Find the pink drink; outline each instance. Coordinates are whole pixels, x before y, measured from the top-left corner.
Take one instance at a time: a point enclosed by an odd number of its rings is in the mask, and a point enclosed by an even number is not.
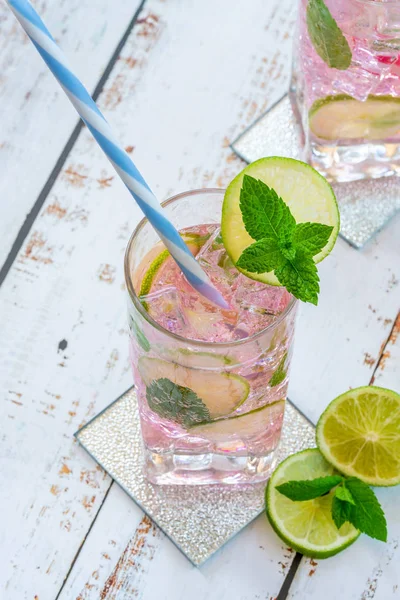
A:
[[[400,0],[325,0],[325,4],[347,41],[351,52],[351,64],[346,68],[331,68],[318,54],[310,38],[306,17],[309,0],[300,0],[298,26],[294,52],[295,60],[291,91],[300,113],[304,131],[307,154],[306,159],[330,180],[345,181],[369,177],[400,174]]]
[[[134,234],[127,252],[128,267],[135,293],[130,308],[131,338],[131,356],[140,409],[141,425],[146,454],[146,474],[154,483],[232,483],[260,481],[268,476],[274,464],[274,453],[280,438],[288,380],[295,315],[295,302],[285,288],[268,286],[249,279],[237,271],[230,260],[222,243],[219,226],[215,221],[221,214],[222,192],[206,190],[173,200],[166,208],[171,218],[179,214],[177,226],[205,218],[208,213],[210,223],[181,228],[181,233],[203,268],[233,308],[229,312],[213,306],[193,290],[160,242],[150,248],[140,248],[140,238],[151,234],[148,224]],[[176,202],[181,210],[173,210]],[[133,291],[128,280],[131,296]]]

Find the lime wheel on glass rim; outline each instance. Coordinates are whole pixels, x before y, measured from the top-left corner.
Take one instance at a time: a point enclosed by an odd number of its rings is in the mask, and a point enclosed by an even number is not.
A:
[[[364,101],[358,100],[346,94],[340,94],[335,96],[329,96],[316,100],[309,110],[309,124],[311,132],[317,137],[324,140],[331,141],[340,139],[345,140],[354,140],[358,139],[363,141],[376,140],[383,140],[400,134],[400,98],[395,98],[391,96],[377,96],[371,95]]]
[[[324,248],[312,258],[316,264],[328,256],[334,245],[339,231],[340,221],[338,207],[334,193],[330,185],[317,171],[307,164],[294,159],[278,157],[267,157],[254,162],[247,167],[231,182],[226,191],[223,204],[221,229],[224,245],[228,254],[235,265],[244,250],[251,245],[254,241],[247,232],[244,224],[240,206],[240,195],[244,176],[248,175],[266,184],[280,196],[289,208],[297,223],[315,222],[333,227],[330,237]],[[273,271],[262,273],[249,272],[236,267],[250,278],[270,285],[281,286]]]

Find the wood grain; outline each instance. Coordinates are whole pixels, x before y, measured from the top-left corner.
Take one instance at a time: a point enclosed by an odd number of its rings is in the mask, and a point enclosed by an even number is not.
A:
[[[292,552],[286,548],[282,553],[279,541],[273,533],[266,519],[262,516],[250,525],[199,569],[193,566],[175,546],[158,530],[144,525],[142,512],[114,483],[103,508],[76,562],[60,596],[60,600],[74,599],[85,600],[101,598],[109,600],[127,600],[132,598],[170,600],[189,596],[197,599],[218,598],[228,600],[233,597],[249,600],[259,597],[273,598],[278,582],[282,580],[292,559]]]
[[[38,196],[75,126],[78,121],[77,115],[57,83],[31,44],[5,2],[0,2],[0,196],[2,200],[0,210],[0,268],[8,254],[18,232]],[[42,16],[48,27],[89,90],[93,91],[115,49],[140,3],[140,0],[99,0],[94,4],[88,0],[37,0],[32,3]]]
[[[189,597],[198,600],[276,598],[294,555],[281,543],[262,516],[199,569],[195,569],[167,538],[154,528],[134,505],[72,440],[72,433],[131,385],[128,359],[122,256],[131,231],[140,219],[140,212],[85,129],[71,152],[3,286],[0,298],[0,329],[2,333],[0,364],[1,388],[7,390],[0,418],[6,425],[0,441],[0,466],[2,509],[8,520],[0,526],[2,581],[6,600],[23,599],[53,600],[59,591],[61,600],[123,600],[131,598],[178,600]],[[159,198],[199,186],[225,186],[244,164],[229,151],[229,142],[287,89],[289,74],[294,0],[238,2],[148,0],[99,99],[99,105]],[[393,220],[363,252],[357,252],[340,239],[333,255],[321,265],[322,293],[319,309],[304,307],[299,319],[291,388],[292,399],[314,420],[335,393],[369,380],[398,309],[398,263],[400,219]],[[10,176],[7,185],[17,195],[17,187]]]
[[[0,301],[0,328],[3,335],[0,377],[8,396],[2,406],[2,422],[8,423],[1,441],[3,511],[10,516],[2,533],[2,585],[8,598],[54,598],[76,558],[109,488],[110,481],[72,440],[72,433],[130,385],[122,262],[125,245],[141,215],[87,131],[83,130],[3,286]],[[234,135],[288,84],[290,41],[283,31],[292,28],[291,1],[269,5],[259,0],[248,10],[244,4],[233,6],[226,0],[219,5],[189,1],[184,4],[151,0],[143,11],[98,102],[124,145],[132,155],[161,199],[177,191],[207,184],[224,185],[242,165],[228,150],[228,136]],[[276,567],[288,554],[275,537],[266,535],[273,548],[267,586],[275,596],[285,575]],[[168,562],[176,550],[170,542],[163,540],[164,577],[169,577]],[[115,559],[107,576],[111,575],[130,540],[117,538]],[[223,553],[219,560],[226,564],[240,564],[241,550],[233,549],[236,560]],[[190,580],[191,568],[180,554],[177,565],[183,564]],[[237,44],[244,29],[252,43]],[[264,576],[256,583],[261,594],[265,589]],[[221,23],[224,22],[224,42],[221,46]],[[222,563],[216,563],[215,579]],[[84,572],[85,584],[92,572]],[[103,551],[107,553],[108,537]]]
[[[356,543],[339,555],[324,561],[317,561],[303,558],[287,597],[291,600],[303,599],[312,600],[346,598],[346,600],[385,600],[398,598],[400,593],[400,575],[398,567],[400,556],[400,524],[398,508],[399,500],[399,487],[374,489],[385,513],[388,524],[388,542],[385,544],[362,535]],[[400,312],[392,326],[389,337],[382,350],[381,356],[373,380],[374,384],[400,392],[400,334]]]

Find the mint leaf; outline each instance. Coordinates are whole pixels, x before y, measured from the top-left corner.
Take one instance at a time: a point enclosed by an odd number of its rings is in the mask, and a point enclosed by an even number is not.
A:
[[[341,70],[345,70],[350,66],[352,58],[352,53],[349,44],[323,0],[309,0],[306,17],[309,36],[314,47],[317,53],[321,58],[329,67]]]
[[[335,496],[342,501],[355,505],[355,502],[349,490],[345,487],[346,483],[344,480],[343,485],[342,485],[338,487],[335,491]]]
[[[326,245],[333,230],[333,227],[318,223],[312,223],[309,222],[297,224],[293,234],[292,242],[296,250],[300,250],[314,256],[320,252]]]
[[[288,261],[283,265],[275,269],[275,274],[281,284],[285,286],[287,290],[299,299],[305,302],[310,302],[317,305],[318,301],[319,285],[319,278],[316,266],[311,256],[301,252],[297,252],[294,261]]]
[[[349,491],[356,505],[351,506],[348,520],[359,530],[373,538],[386,542],[387,540],[387,525],[384,513],[372,489],[362,481],[355,477],[351,477],[345,480],[345,486]]]
[[[335,495],[332,501],[332,518],[337,528],[340,529],[342,525],[350,520],[351,503],[341,500],[336,494],[337,490],[345,488],[339,487],[335,491]]]
[[[288,291],[301,300],[317,304],[319,289],[319,277],[312,256],[319,253],[327,243],[333,228],[329,226],[317,223],[309,223],[297,224],[289,208],[273,189],[261,181],[244,174],[240,197],[240,207],[245,228],[248,234],[256,241],[243,251],[236,263],[237,267],[251,273],[268,273],[273,271],[280,283],[286,287]]]
[[[145,352],[151,351],[150,350],[151,346],[148,340],[137,324],[132,317],[133,316],[130,316],[130,320],[131,330],[138,343]]]
[[[187,429],[196,424],[211,421],[210,412],[203,402],[194,391],[189,388],[175,384],[167,378],[161,378],[154,381],[147,387],[146,394],[147,401],[150,409],[161,417],[171,420]]]
[[[278,245],[280,250],[283,257],[290,261],[295,259],[296,253],[296,249],[292,241],[290,240],[285,240],[283,241],[279,241]]]
[[[261,181],[244,174],[240,197],[240,207],[245,228],[248,233],[253,239],[258,241],[265,238],[272,238],[278,241],[279,237],[279,230],[293,231],[296,224],[295,220],[291,213],[289,208],[273,189]]]
[[[276,489],[282,494],[294,501],[304,501],[320,497],[330,491],[334,487],[342,482],[343,478],[337,475],[331,475],[333,476],[322,477],[311,480],[289,481],[283,484],[276,486]]]
[[[280,384],[285,379],[287,372],[286,374],[285,364],[287,356],[287,352],[286,352],[279,363],[277,368],[276,370],[273,374],[269,382],[269,387],[274,387]]]
[[[273,270],[285,263],[285,259],[275,239],[271,238],[264,238],[254,243],[243,251],[236,264],[240,268],[244,269],[250,272],[261,273],[265,273]]]

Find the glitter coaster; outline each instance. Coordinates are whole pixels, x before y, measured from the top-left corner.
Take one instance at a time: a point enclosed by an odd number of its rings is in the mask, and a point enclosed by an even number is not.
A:
[[[345,183],[337,183],[333,186],[339,205],[341,217],[341,236],[356,248],[360,248],[393,217],[400,208],[400,177],[383,177],[385,178],[362,180]],[[241,158],[249,163],[265,156],[285,156],[302,160],[302,133],[288,95],[285,95],[231,144],[233,151]]]
[[[142,471],[142,446],[136,392],[131,388],[75,434],[78,441],[124,490],[154,521],[195,566],[199,566],[233,536],[263,511],[265,483],[251,485],[161,486],[153,485],[146,480]],[[287,402],[282,436],[278,452],[278,463],[294,452],[315,446],[315,431],[313,426],[291,403]]]

